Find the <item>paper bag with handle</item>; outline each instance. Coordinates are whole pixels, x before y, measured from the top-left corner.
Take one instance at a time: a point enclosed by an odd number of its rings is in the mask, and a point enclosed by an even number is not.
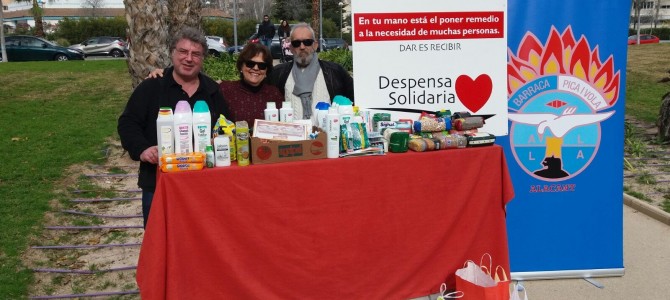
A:
[[[456,271],[456,289],[463,292],[462,300],[510,300],[509,280],[506,272],[501,266],[497,266],[493,274],[491,271],[492,260],[489,254],[484,254],[479,265],[470,260],[465,263],[464,267]],[[489,261],[488,267],[483,264],[484,257],[488,257]]]

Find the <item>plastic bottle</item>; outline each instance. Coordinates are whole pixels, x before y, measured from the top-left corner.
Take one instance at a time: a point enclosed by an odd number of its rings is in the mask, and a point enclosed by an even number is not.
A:
[[[327,158],[339,158],[339,152],[340,124],[341,126],[340,117],[337,108],[331,107],[328,112],[327,117],[328,124],[327,127],[327,139],[328,137],[327,146]]]
[[[227,135],[220,135],[214,138],[215,165],[217,167],[223,167],[231,165],[231,155],[230,140]]]
[[[248,166],[250,163],[250,156],[249,133],[249,129],[247,121],[236,121],[236,136],[237,154],[237,158],[238,166]]]
[[[315,116],[316,120],[312,123],[317,127],[325,130],[327,127],[327,116],[329,112],[330,104],[325,102],[318,102],[315,107],[316,112]]]
[[[170,154],[174,153],[174,141],[173,124],[174,126],[173,117],[173,113],[171,107],[161,107],[159,111],[158,117],[156,121],[157,135],[158,154],[159,160],[159,165],[163,165],[160,161],[160,157],[164,154]]]
[[[194,104],[193,115],[193,124],[194,146],[194,152],[206,152],[206,146],[211,144],[211,115],[207,103],[203,100],[199,100]]]
[[[270,121],[279,121],[279,115],[278,111],[274,102],[267,102],[266,107],[264,111],[265,115],[265,120]]]
[[[215,157],[212,145],[207,145],[205,149],[206,159],[206,167],[209,168],[213,168],[215,164]]]
[[[174,122],[175,149],[175,153],[188,153],[193,152],[192,127],[192,113],[190,105],[186,100],[180,100],[176,106],[173,118]]]
[[[282,107],[279,111],[280,119],[280,121],[290,123],[292,123],[294,119],[294,111],[293,109],[290,101],[287,101],[283,102]]]

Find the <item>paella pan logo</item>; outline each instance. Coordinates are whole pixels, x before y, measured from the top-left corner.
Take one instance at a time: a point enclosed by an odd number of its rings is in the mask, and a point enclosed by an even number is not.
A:
[[[600,59],[598,46],[591,48],[587,39],[583,36],[576,40],[569,26],[561,34],[553,26],[545,44],[529,32],[524,36],[516,53],[509,49],[508,60],[508,97],[509,119],[512,123],[510,130],[510,146],[517,162],[529,175],[544,181],[562,181],[576,176],[587,168],[598,152],[601,136],[600,123],[613,115],[615,111],[610,109],[618,100],[620,84],[620,72],[614,69],[613,55],[609,56],[603,63]]]

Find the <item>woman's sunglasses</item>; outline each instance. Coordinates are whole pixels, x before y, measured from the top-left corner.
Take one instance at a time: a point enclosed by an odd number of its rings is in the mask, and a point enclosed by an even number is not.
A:
[[[267,63],[263,62],[247,61],[245,62],[245,66],[251,69],[253,69],[256,65],[261,70],[266,70],[268,66]]]
[[[291,41],[291,45],[295,48],[301,47],[300,46],[301,43],[308,47],[313,45],[314,41],[313,39],[306,39],[304,40],[293,40]]]

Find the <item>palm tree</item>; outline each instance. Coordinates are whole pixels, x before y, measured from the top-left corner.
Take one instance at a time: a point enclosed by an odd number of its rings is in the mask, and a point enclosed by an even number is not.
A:
[[[137,86],[152,69],[166,67],[170,64],[169,49],[170,37],[184,25],[200,28],[200,20],[201,2],[197,0],[175,0],[171,1],[151,0],[124,0],[126,19],[129,27],[127,40],[130,44],[130,56],[128,60],[128,67],[132,80],[133,88]]]

